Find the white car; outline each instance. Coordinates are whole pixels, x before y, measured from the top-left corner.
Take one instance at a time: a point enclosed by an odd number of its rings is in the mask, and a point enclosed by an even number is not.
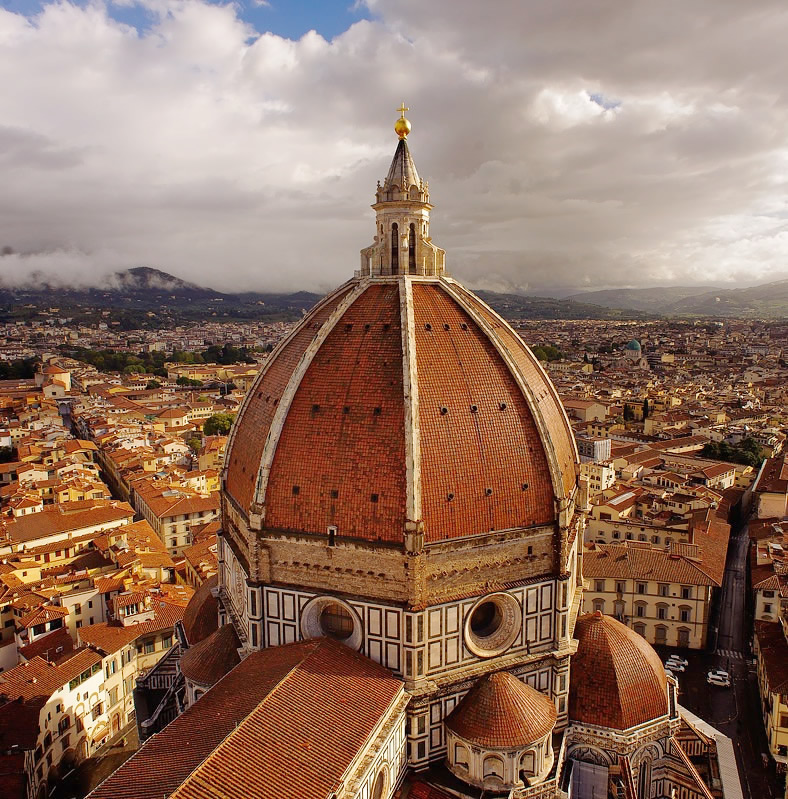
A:
[[[678,663],[682,665],[686,668],[689,665],[688,660],[685,659],[676,654],[670,654],[667,660],[673,662]]]
[[[685,670],[685,666],[682,662],[669,659],[665,663],[665,668],[668,669],[672,672],[678,672],[683,673]]]
[[[707,675],[707,684],[714,685],[721,687],[731,687],[730,675],[725,670],[710,670]]]

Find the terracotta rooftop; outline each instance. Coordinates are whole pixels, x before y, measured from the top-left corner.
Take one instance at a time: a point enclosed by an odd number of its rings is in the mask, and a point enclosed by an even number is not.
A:
[[[218,576],[214,575],[202,583],[194,594],[186,608],[183,618],[183,627],[188,643],[192,646],[208,637],[218,629],[218,602],[212,591],[218,584]]]
[[[410,304],[401,295],[405,284],[350,284],[354,300],[349,302],[347,284],[312,311],[273,355],[248,394],[232,432],[227,455],[226,491],[245,514],[251,512],[264,456],[272,464],[259,489],[268,529],[324,534],[328,526],[336,526],[341,536],[401,543],[408,521],[422,521],[427,542],[555,522],[555,498],[574,491],[576,454],[570,428],[557,394],[537,361],[514,331],[471,293],[448,281],[409,284]],[[406,469],[406,447],[413,445],[421,473]],[[325,336],[314,353],[302,361],[301,356],[316,336]],[[282,423],[281,432],[268,436],[275,414]],[[403,349],[403,327],[410,329],[412,341]],[[347,307],[327,321],[328,314],[344,301]],[[415,381],[412,390],[405,382],[405,374]]]
[[[579,641],[577,652],[572,659],[569,702],[569,716],[571,720],[586,724],[622,730],[656,719],[668,713],[667,680],[663,666],[656,652],[642,637],[612,617],[597,612],[578,617],[574,635]]]
[[[524,683],[508,672],[498,672],[481,677],[447,718],[445,724],[461,738],[479,746],[506,749],[528,746],[538,741],[551,732],[556,722],[557,713],[554,703],[550,698]]]
[[[224,624],[209,636],[191,647],[182,654],[180,661],[180,670],[186,679],[204,686],[212,686],[241,661],[237,650],[241,645],[233,624]]]
[[[331,639],[315,639],[253,652],[200,699],[155,736],[90,795],[91,799],[217,799],[246,799],[250,796],[267,799],[323,799],[337,789],[345,772],[384,715],[403,692],[402,682],[393,678],[388,670]],[[283,724],[287,725],[287,735],[282,736]]]

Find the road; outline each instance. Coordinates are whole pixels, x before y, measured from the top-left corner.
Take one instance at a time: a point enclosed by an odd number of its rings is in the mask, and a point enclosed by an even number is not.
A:
[[[686,673],[678,674],[681,704],[714,726],[733,740],[739,767],[745,799],[782,799],[784,792],[781,779],[776,776],[774,763],[770,758],[768,768],[764,768],[762,756],[768,749],[761,713],[755,669],[749,650],[751,629],[746,610],[746,573],[749,541],[746,524],[732,535],[718,608],[717,629],[710,632],[710,642],[716,645],[712,654],[684,649],[683,654],[689,662]],[[724,688],[708,685],[705,678],[709,669],[724,669],[731,675],[732,688]],[[663,656],[677,649],[657,648]]]

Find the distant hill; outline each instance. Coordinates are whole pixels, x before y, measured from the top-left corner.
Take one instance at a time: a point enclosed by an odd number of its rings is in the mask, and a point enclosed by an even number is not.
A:
[[[583,303],[589,303],[610,308],[624,308],[659,314],[670,304],[687,298],[719,291],[715,286],[677,287],[656,287],[636,289],[611,289],[586,292],[570,295],[568,299]]]
[[[32,285],[22,287],[0,286],[0,319],[28,319],[45,314],[90,323],[98,311],[111,311],[109,318],[123,329],[169,327],[175,324],[203,319],[252,320],[293,320],[299,318],[320,299],[320,295],[303,291],[287,294],[254,292],[224,293],[185,281],[160,270],[148,267],[136,267],[110,275],[99,288],[70,288],[50,285],[44,280],[38,280]],[[639,311],[623,311],[571,300],[480,291],[479,295],[504,316],[510,318],[581,319],[642,318],[646,315]]]
[[[647,318],[649,314],[636,310],[624,310],[576,301],[571,298],[561,299],[494,292],[481,290],[476,294],[504,317],[511,319],[638,319]]]
[[[0,284],[0,320],[39,318],[43,315],[92,324],[99,312],[121,329],[170,327],[177,324],[205,319],[278,321],[298,319],[319,300],[321,295],[309,292],[279,293],[252,292],[224,293],[180,279],[160,270],[148,267],[136,267],[110,275],[99,288],[52,286],[38,275],[34,284],[21,287]],[[513,319],[648,319],[657,315],[778,318],[788,316],[788,279],[747,289],[665,288],[610,290],[574,295],[565,299],[483,291],[478,295],[505,317]]]
[[[743,318],[762,318],[767,319],[788,318],[788,280],[780,280],[756,286],[737,289],[715,290],[695,296],[682,298],[667,305],[662,312],[670,315],[691,316],[705,316]]]
[[[160,270],[147,267],[136,267],[110,275],[101,287],[84,287],[72,288],[50,285],[44,280],[28,286],[15,287],[0,284],[0,319],[28,319],[55,308],[54,315],[87,322],[94,321],[96,311],[111,311],[111,319],[120,323],[121,330],[139,327],[157,328],[207,318],[285,320],[297,319],[321,297],[317,294],[302,291],[289,294],[251,292],[228,294],[187,282]]]
[[[756,286],[737,289],[724,289],[713,287],[656,287],[640,289],[610,289],[572,295],[568,299],[613,308],[626,308],[666,316],[765,318],[788,318],[788,280],[782,280]]]

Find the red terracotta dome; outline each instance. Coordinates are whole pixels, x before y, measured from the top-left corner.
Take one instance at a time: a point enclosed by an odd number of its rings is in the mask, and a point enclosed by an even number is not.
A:
[[[210,636],[218,627],[218,603],[216,598],[213,594],[213,590],[218,584],[218,576],[215,575],[203,582],[191,598],[186,608],[182,622],[187,641],[192,646]]]
[[[554,703],[550,698],[522,682],[508,672],[497,672],[481,678],[446,719],[445,725],[462,739],[479,746],[500,749],[513,749],[526,747],[539,741],[552,731],[556,723],[557,713]]]
[[[662,664],[656,652],[640,635],[616,620],[597,611],[578,618],[574,636],[580,641],[576,654],[572,657],[569,699],[569,716],[572,721],[620,730],[624,730],[656,719],[668,713],[667,678]]]
[[[242,405],[228,445],[224,486],[228,499],[243,516],[257,515],[266,530],[324,534],[335,525],[339,536],[402,543],[405,531],[423,531],[427,542],[550,523],[574,491],[577,456],[571,431],[556,391],[535,358],[513,329],[477,297],[447,277],[396,276],[352,279],[317,305],[270,357]]]
[[[237,650],[241,645],[233,624],[227,624],[215,630],[212,634],[184,652],[180,660],[180,669],[185,678],[202,686],[212,686],[241,661]]]

